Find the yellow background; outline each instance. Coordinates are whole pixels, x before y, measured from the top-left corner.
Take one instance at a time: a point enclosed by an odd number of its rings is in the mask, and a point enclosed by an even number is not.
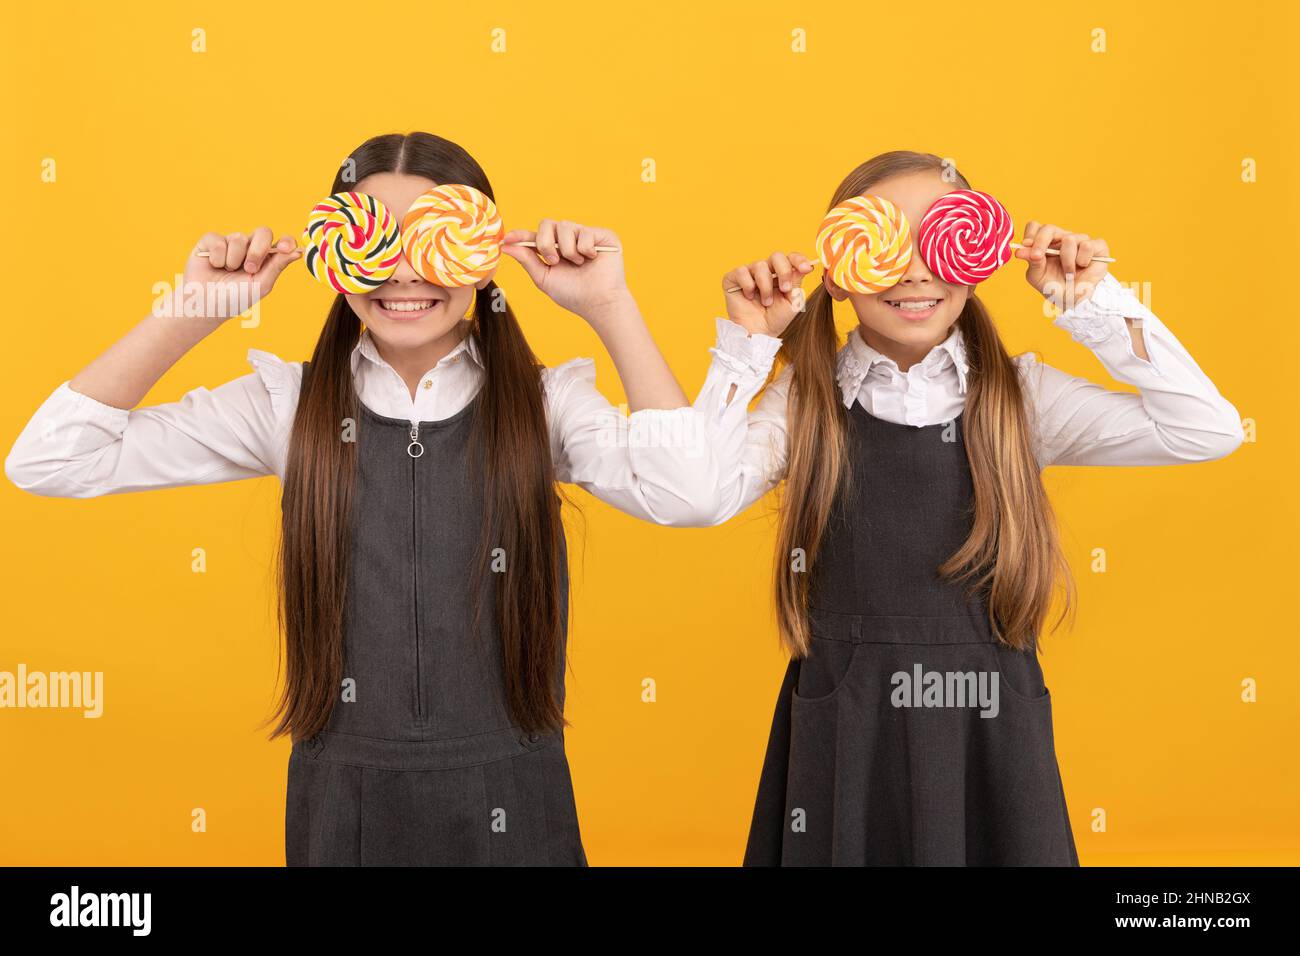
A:
[[[1259,436],[1224,462],[1164,469],[1052,469],[1047,476],[1082,597],[1076,629],[1048,639],[1045,659],[1068,804],[1083,863],[1300,862],[1295,546],[1297,536],[1294,258],[1296,222],[1295,17],[1290,3],[745,4],[664,3],[108,4],[6,4],[0,39],[0,159],[9,193],[0,238],[8,322],[0,427],[5,450],[44,397],[149,311],[153,283],[171,279],[199,234],[268,225],[295,232],[349,150],[374,133],[425,129],[461,142],[486,167],[510,227],[558,216],[615,227],[626,246],[629,283],[689,394],[703,382],[724,270],[779,248],[806,248],[834,187],[862,159],[894,147],[947,155],[1017,216],[1054,222],[1109,239],[1122,281],[1151,283],[1151,303]],[[271,565],[279,485],[273,479],[80,501],[41,499],[0,487],[4,540],[0,670],[104,670],[107,713],[98,721],[60,710],[0,711],[0,864],[282,864],[286,741],[269,744],[256,726],[269,710],[275,670]],[[734,864],[740,860],[780,672],[769,585],[773,519],[759,508],[716,530],[652,528],[578,493],[587,527],[575,559],[569,749],[586,848],[593,864]],[[253,330],[230,323],[185,358],[149,394],[150,404],[245,374],[248,347],[307,358],[331,296],[297,268],[276,289]],[[1013,352],[1032,348],[1061,369],[1105,381],[1098,362],[1049,322],[1015,262],[981,288]],[[623,398],[613,368],[588,326],[547,302],[509,261],[498,276],[546,363],[594,355],[605,394]],[[1258,703],[1240,702],[1242,679],[1258,681]],[[190,572],[194,547],[207,549],[208,573]],[[1241,182],[1244,157],[1258,160],[1258,183]],[[1090,571],[1091,549],[1106,549],[1108,572]],[[190,832],[193,808],[207,810],[207,833]],[[792,29],[807,30],[807,53],[791,53]],[[42,159],[57,161],[57,183],[40,182]],[[507,52],[490,52],[491,29],[506,30]],[[207,53],[190,52],[192,29],[206,30]],[[657,703],[640,701],[645,677],[658,681]],[[1090,52],[1094,27],[1106,30],[1107,52]],[[1091,831],[1092,809],[1106,809],[1107,832]],[[643,159],[657,163],[657,182],[641,182]]]

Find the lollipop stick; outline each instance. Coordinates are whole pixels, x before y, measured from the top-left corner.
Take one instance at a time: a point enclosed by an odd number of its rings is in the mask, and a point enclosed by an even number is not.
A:
[[[594,248],[596,252],[621,252],[620,248],[616,246],[597,245]],[[537,243],[534,241],[522,241],[509,244],[530,248],[537,248]]]
[[[302,247],[297,247],[291,250],[283,250],[273,247],[268,249],[268,253],[273,253],[278,252],[284,254],[288,254],[294,251],[303,251]],[[194,253],[195,257],[210,258],[210,253],[204,250],[199,250]]]
[[[1111,257],[1097,256],[1093,256],[1091,261],[1109,263],[1113,263],[1117,260]],[[1061,255],[1058,249],[1049,249],[1044,250],[1047,255],[1057,256]],[[1009,244],[1012,249],[1028,248],[1021,243],[1013,242]]]
[[[738,286],[734,287],[726,288],[724,290],[725,293],[733,293],[740,292],[743,290]],[[780,292],[779,285],[774,286],[773,292]],[[797,284],[795,288],[802,288]],[[799,276],[801,280],[804,276]],[[785,295],[789,293],[781,293]]]

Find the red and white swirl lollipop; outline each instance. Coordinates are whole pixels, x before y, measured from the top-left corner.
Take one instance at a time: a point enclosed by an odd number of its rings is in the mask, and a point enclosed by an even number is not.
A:
[[[973,286],[990,277],[1010,259],[1014,226],[1010,213],[998,200],[986,193],[975,190],[959,190],[943,196],[930,207],[918,227],[918,248],[928,267],[945,282]]]

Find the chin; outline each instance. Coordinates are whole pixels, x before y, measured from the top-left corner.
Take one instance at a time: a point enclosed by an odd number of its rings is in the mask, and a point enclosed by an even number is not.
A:
[[[885,321],[881,323],[879,327],[882,334],[895,341],[910,344],[921,344],[942,339],[953,322],[945,317],[937,315],[924,321],[914,321],[900,320],[893,316],[887,316]]]

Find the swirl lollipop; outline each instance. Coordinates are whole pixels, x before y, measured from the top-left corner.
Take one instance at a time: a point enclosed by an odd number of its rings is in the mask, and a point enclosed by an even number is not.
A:
[[[824,219],[815,243],[820,260],[837,286],[848,291],[865,294],[879,293],[897,284],[908,268],[914,248],[906,218],[897,206],[881,196],[854,196],[832,209]]]
[[[460,287],[473,285],[490,275],[499,262],[505,232],[502,219],[493,201],[481,191],[467,185],[445,184],[428,191],[417,198],[402,221],[402,246],[408,260],[416,271],[429,282],[444,287]]]
[[[930,207],[918,227],[918,245],[920,253],[931,270],[945,282],[973,286],[988,278],[1010,259],[1014,226],[1009,212],[998,200],[986,193],[974,190],[959,190],[944,195]]]
[[[387,208],[374,197],[356,192],[335,193],[319,202],[311,210],[303,237],[307,247],[305,261],[309,273],[338,292],[346,294],[364,294],[383,284],[396,270],[401,258],[400,238],[396,219]]]

